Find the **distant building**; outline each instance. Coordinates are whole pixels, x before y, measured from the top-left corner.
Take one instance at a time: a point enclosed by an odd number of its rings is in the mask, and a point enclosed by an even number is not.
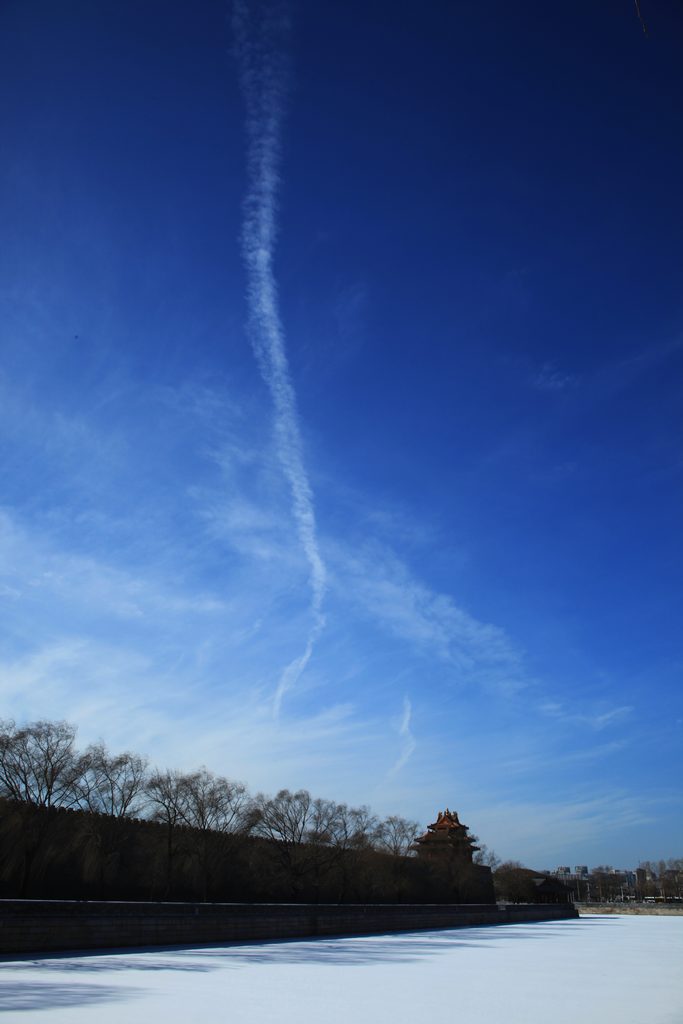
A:
[[[573,886],[565,883],[562,876],[537,871],[519,866],[503,865],[496,871],[496,889],[500,898],[505,902],[518,903],[569,903],[573,901]]]
[[[567,903],[573,902],[573,888],[561,881],[557,877],[541,876],[530,877],[530,881],[533,886],[533,895],[532,902],[548,904]],[[533,875],[532,871],[529,875]]]

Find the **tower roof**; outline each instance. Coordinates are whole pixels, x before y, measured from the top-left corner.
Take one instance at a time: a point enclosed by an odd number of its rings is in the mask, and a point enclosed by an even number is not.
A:
[[[447,807],[446,810],[437,812],[437,821],[428,826],[428,830],[447,831],[451,829],[467,829],[467,827],[460,822],[457,812],[449,810]]]
[[[445,850],[449,849],[471,860],[474,851],[478,849],[473,837],[469,835],[468,826],[460,822],[457,812],[448,809],[438,812],[436,821],[427,826],[427,830],[423,835],[416,839],[416,849],[426,851]]]

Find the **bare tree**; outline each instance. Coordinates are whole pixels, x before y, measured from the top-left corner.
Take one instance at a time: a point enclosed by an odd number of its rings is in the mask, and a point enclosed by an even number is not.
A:
[[[288,880],[292,894],[296,896],[300,891],[302,880],[307,870],[306,858],[304,844],[314,821],[313,799],[308,791],[300,790],[294,793],[284,788],[273,799],[260,793],[255,800],[256,817],[255,833],[272,841],[275,854]]]
[[[666,869],[665,873],[667,881],[667,893],[669,897],[673,897],[679,900],[683,893],[683,859],[677,858],[669,858],[666,864]]]
[[[312,801],[309,823],[305,838],[308,843],[324,846],[330,846],[337,845],[335,841],[338,837],[342,822],[342,806],[326,799],[317,798]]]
[[[255,828],[256,834],[272,841],[272,850],[289,884],[292,895],[299,896],[307,883],[311,884],[315,899],[324,881],[334,871],[335,884],[339,886],[340,899],[346,898],[350,877],[361,853],[373,847],[378,822],[367,807],[354,808],[321,798],[314,799],[306,789],[293,792],[285,789],[278,792],[274,798],[259,794],[254,802],[259,816]]]
[[[372,812],[368,806],[363,805],[358,808],[351,808],[349,812],[349,818],[352,826],[351,837],[351,842],[352,848],[360,850],[371,849],[373,837],[377,830],[379,819]]]
[[[379,822],[374,835],[374,845],[380,850],[398,857],[408,856],[419,831],[418,823],[396,815],[392,815]]]
[[[203,767],[185,777],[183,798],[180,804],[181,816],[185,824],[202,832],[214,832],[226,834],[242,832],[247,828],[251,819],[251,801],[245,785],[214,774]]]
[[[501,860],[495,852],[482,843],[474,854],[473,859],[473,863],[490,867],[493,872],[501,865]],[[472,835],[472,839],[476,842],[478,837]]]
[[[517,861],[506,861],[499,865],[494,874],[494,883],[496,898],[503,901],[515,903],[533,902],[535,896],[533,880],[534,872]]]
[[[0,722],[0,795],[16,802],[15,813],[18,820],[17,840],[12,850],[12,856],[19,866],[19,891],[21,896],[27,895],[41,854],[48,848],[55,821],[54,809],[61,806],[72,806],[76,799],[77,784],[82,772],[82,762],[74,750],[76,729],[65,722],[36,721],[20,727],[12,720]]]
[[[393,889],[394,899],[401,902],[408,886],[408,864],[407,859],[413,852],[413,845],[420,829],[417,823],[396,815],[392,815],[380,821],[373,835],[373,846],[377,850],[390,856],[385,866],[387,884]]]
[[[333,832],[331,841],[339,855],[339,898],[342,903],[346,900],[351,880],[358,882],[364,853],[372,848],[373,837],[377,830],[379,822],[367,806],[356,808],[349,808],[346,804],[337,805]]]
[[[350,808],[345,804],[335,805],[336,810],[331,842],[340,849],[346,851],[370,849],[379,824],[377,817],[373,814],[367,806],[356,808]]]
[[[146,786],[146,792],[151,819],[165,825],[166,833],[166,860],[164,896],[169,897],[173,882],[173,870],[176,852],[176,830],[185,820],[188,814],[187,799],[190,776],[176,771],[167,770],[163,772],[156,770],[149,776]]]
[[[18,728],[14,721],[0,721],[0,794],[10,799],[40,807],[72,806],[76,798],[76,784],[82,773],[82,763],[74,749],[76,729],[64,721],[59,722],[37,721]]]
[[[252,801],[244,784],[214,774],[203,767],[187,776],[183,784],[182,799],[179,805],[179,815],[183,823],[194,831],[190,834],[195,838],[194,849],[199,862],[202,898],[207,899],[212,850],[221,852],[225,857],[229,837],[245,834],[251,827],[254,819]]]
[[[101,898],[116,880],[126,847],[127,831],[120,820],[133,817],[141,811],[144,798],[147,763],[144,758],[129,752],[112,755],[102,742],[88,747],[83,756],[84,769],[78,785],[79,807],[89,812],[83,819],[80,837],[85,849],[87,872],[98,881]]]
[[[318,798],[312,801],[309,826],[306,832],[306,860],[314,891],[314,898],[317,903],[323,877],[343,856],[342,841],[345,829],[345,807],[329,800]]]
[[[112,755],[103,743],[88,746],[83,757],[84,768],[78,787],[79,804],[93,813],[119,818],[136,816],[142,810],[145,794],[147,763],[145,758],[129,752]]]
[[[312,797],[308,791],[302,790],[293,793],[283,788],[273,799],[260,794],[256,798],[256,806],[259,817],[255,828],[258,834],[286,845],[298,845],[303,843],[308,831],[312,815]]]

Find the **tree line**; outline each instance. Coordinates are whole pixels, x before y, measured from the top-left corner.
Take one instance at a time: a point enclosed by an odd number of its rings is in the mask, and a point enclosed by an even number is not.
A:
[[[552,872],[532,871],[516,861],[495,864],[493,877],[497,899],[515,902],[533,902],[534,878],[545,877],[561,881],[572,893],[573,900],[577,902],[639,902],[652,899],[667,902],[683,901],[683,858],[671,858],[667,860],[642,861],[636,870],[621,870],[605,864],[579,873],[563,869]]]
[[[683,901],[683,858],[670,858],[653,861],[641,861],[637,869],[633,871],[625,871],[614,868],[610,865],[601,865],[594,868],[587,874],[573,877],[567,880],[574,890],[576,900],[580,902],[610,902],[639,901],[653,899],[664,901]]]
[[[437,870],[409,855],[418,830],[417,823],[396,815],[380,818],[366,806],[354,807],[313,796],[306,790],[251,795],[245,785],[201,767],[189,772],[151,768],[145,758],[130,752],[112,754],[102,742],[77,750],[75,727],[67,722],[40,721],[19,725],[13,721],[0,721],[0,895],[28,897],[199,899],[390,901],[405,899],[437,901],[466,898],[467,878],[459,879],[457,891],[443,892]]]
[[[683,858],[670,858],[653,861],[641,861],[636,873],[635,893],[641,898],[652,898],[665,900],[683,900]]]

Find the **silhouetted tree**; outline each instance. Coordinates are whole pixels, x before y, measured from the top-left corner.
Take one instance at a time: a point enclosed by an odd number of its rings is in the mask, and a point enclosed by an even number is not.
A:
[[[474,854],[473,858],[473,862],[478,865],[484,865],[489,867],[494,871],[500,866],[501,861],[495,852],[482,843]],[[474,843],[478,842],[478,837],[472,836]]]
[[[176,771],[167,770],[163,772],[156,770],[149,776],[146,786],[146,794],[152,820],[163,824],[166,832],[164,897],[169,897],[173,885],[174,863],[177,851],[176,837],[178,828],[189,816],[187,801],[190,776]]]
[[[393,898],[399,901],[403,900],[408,889],[407,859],[412,853],[413,846],[419,832],[419,824],[397,815],[391,815],[379,822],[373,837],[373,844],[377,850],[387,853],[391,856],[386,865],[390,873],[393,890]]]
[[[379,823],[368,807],[350,808],[345,804],[338,805],[331,841],[339,855],[338,861],[339,871],[339,899],[342,903],[347,899],[350,882],[355,881],[357,885],[361,882],[364,859],[367,864],[367,853],[372,849],[372,845]]]
[[[284,788],[271,798],[259,793],[255,800],[256,819],[255,824],[255,833],[273,842],[272,848],[289,885],[292,895],[297,896],[301,889],[307,866],[303,846],[313,819],[313,799],[308,791],[302,790],[292,793]]]
[[[273,797],[261,794],[253,801],[244,786],[202,768],[191,773],[148,771],[145,759],[133,753],[111,754],[103,743],[93,744],[81,755],[74,749],[75,729],[67,723],[37,722],[22,726],[0,721],[0,895],[26,895],[28,890],[52,897],[141,898],[161,889],[165,898],[199,894],[202,898],[321,899],[386,901],[394,899],[447,900],[452,891],[432,865],[411,856],[418,825],[394,814],[380,822],[367,807],[355,808],[313,796],[306,790],[281,790]],[[481,857],[495,858],[483,848]]]
[[[20,727],[12,720],[0,722],[0,795],[16,802],[15,816],[19,822],[13,854],[20,864],[19,892],[22,897],[27,894],[31,881],[32,871],[39,854],[48,842],[54,819],[50,812],[57,806],[73,806],[77,797],[77,784],[82,774],[83,765],[74,748],[76,729],[65,722],[52,722],[41,720]],[[36,808],[44,809],[45,813],[39,814],[33,813]]]
[[[183,823],[192,830],[189,835],[199,865],[202,899],[207,900],[212,851],[225,855],[229,846],[228,837],[245,834],[252,826],[254,819],[252,803],[245,785],[216,775],[204,768],[187,775],[183,784],[182,798],[179,809]]]
[[[396,815],[391,815],[385,819],[381,820],[374,833],[374,846],[397,857],[404,857],[409,854],[419,831],[419,824]]]
[[[125,843],[126,830],[118,824],[118,819],[133,817],[142,810],[144,800],[147,762],[144,758],[129,752],[112,755],[103,743],[88,746],[83,756],[83,770],[77,786],[79,806],[91,813],[83,819],[81,836],[86,853],[87,868],[98,880],[101,898],[107,886],[116,877]]]
[[[147,764],[146,759],[129,752],[112,755],[103,743],[88,746],[83,757],[83,769],[77,788],[79,805],[93,813],[118,817],[133,817],[138,815],[144,806]]]
[[[76,731],[74,727],[65,722],[38,721],[19,727],[12,720],[0,721],[0,795],[21,802],[41,807],[64,806],[73,806],[76,801],[76,784],[82,775],[83,763],[76,753],[74,747]]]
[[[533,872],[526,868],[518,861],[508,861],[499,865],[493,875],[496,898],[503,901],[517,903],[530,902],[533,896],[533,884],[531,880]]]

